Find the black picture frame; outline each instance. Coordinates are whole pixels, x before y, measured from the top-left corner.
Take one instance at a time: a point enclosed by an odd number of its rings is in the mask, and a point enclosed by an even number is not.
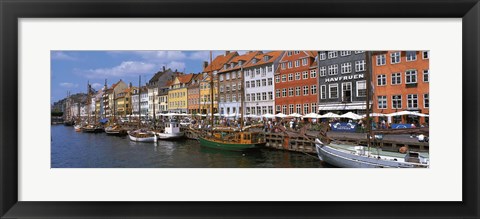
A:
[[[479,56],[480,6],[477,0],[416,0],[412,1],[392,0],[260,0],[256,1],[220,0],[145,0],[141,1],[129,0],[118,1],[66,0],[0,0],[1,29],[0,50],[1,54],[0,95],[0,217],[5,218],[74,218],[118,217],[127,218],[193,218],[197,217],[210,218],[300,218],[304,217],[321,218],[479,218],[479,173],[478,126],[479,86]],[[284,18],[307,17],[327,17],[416,18],[462,18],[463,50],[462,77],[463,123],[462,127],[463,169],[463,202],[457,202],[18,202],[18,195],[18,78],[18,18],[75,18],[77,17],[101,18],[168,17],[210,17],[214,18],[231,17],[280,17]],[[446,138],[445,142],[455,143],[461,141]],[[452,149],[460,145],[451,145]]]

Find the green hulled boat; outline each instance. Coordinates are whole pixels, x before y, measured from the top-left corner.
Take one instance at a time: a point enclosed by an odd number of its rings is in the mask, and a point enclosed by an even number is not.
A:
[[[202,146],[212,148],[225,150],[240,151],[259,147],[265,144],[265,139],[261,132],[239,131],[231,130],[214,130],[212,135],[208,135],[199,137],[199,141]]]

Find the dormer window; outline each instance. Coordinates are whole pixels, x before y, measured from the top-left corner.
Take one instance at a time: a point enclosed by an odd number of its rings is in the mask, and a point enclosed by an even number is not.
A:
[[[235,63],[231,63],[230,66],[232,69],[235,65]]]
[[[224,69],[227,69],[228,67],[228,65],[226,64],[224,64]]]
[[[257,63],[257,59],[254,58],[252,61],[253,64],[256,64]]]
[[[244,61],[239,61],[239,65],[242,66],[243,62]]]
[[[264,56],[263,58],[266,63],[269,59],[269,56]]]

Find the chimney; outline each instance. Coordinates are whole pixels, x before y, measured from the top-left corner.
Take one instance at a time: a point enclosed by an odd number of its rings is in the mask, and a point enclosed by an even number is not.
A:
[[[163,68],[163,72],[167,71],[166,70],[164,65]]]
[[[225,56],[227,56],[230,52],[231,51],[225,51]]]
[[[132,83],[130,81],[129,86],[130,89],[132,87]]]
[[[208,66],[208,62],[206,61],[204,61],[203,64],[203,68],[206,68]]]

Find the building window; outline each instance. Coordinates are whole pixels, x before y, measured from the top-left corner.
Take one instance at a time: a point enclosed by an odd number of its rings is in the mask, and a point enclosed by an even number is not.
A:
[[[276,112],[280,112],[281,105],[280,107],[280,105],[276,105]]]
[[[386,55],[384,54],[380,55],[377,55],[376,58],[376,64],[377,66],[381,66],[386,64]]]
[[[296,72],[295,75],[295,80],[300,80],[301,74],[300,76],[300,72]]]
[[[235,91],[236,89],[236,85],[234,83],[232,86],[232,91]]]
[[[365,71],[366,61],[364,60],[358,60],[360,61],[356,61],[355,64],[355,70],[356,72],[360,72]]]
[[[262,86],[267,86],[267,84],[266,79],[262,79]]]
[[[253,89],[255,86],[255,81],[253,80],[251,82],[250,80],[250,85]]]
[[[238,82],[238,84],[237,89],[239,90],[243,89],[242,88],[241,82]]]
[[[300,65],[300,60],[296,60],[295,63],[295,67],[299,67]]]
[[[276,75],[278,76],[275,76],[275,83],[279,83],[280,81],[280,76]]]
[[[236,102],[236,94],[233,94],[232,97],[232,102]]]
[[[269,114],[273,114],[273,106],[268,106],[268,112]]]
[[[281,63],[281,67],[282,69],[286,69],[286,63]]]
[[[228,93],[230,90],[230,86],[228,84],[225,88],[225,89]]]
[[[304,110],[303,115],[305,115],[309,113],[309,105],[310,104],[306,103],[304,105]]]
[[[251,101],[256,101],[256,98],[255,93],[252,93],[251,96]]]
[[[226,80],[229,80],[230,78],[230,73],[226,73]]]
[[[295,94],[296,96],[300,96],[301,88],[300,86],[299,86],[295,88]]]
[[[219,78],[220,81],[223,81],[224,78],[223,75],[220,75]]]
[[[224,85],[220,86],[220,92],[224,92],[224,87],[222,86]]]
[[[417,71],[415,70],[407,70],[405,74],[406,80],[405,79],[407,85],[408,84],[412,84],[417,83]]]
[[[325,76],[326,76],[326,66],[322,66],[322,68],[321,66],[319,70],[320,72],[320,77]]]
[[[267,81],[268,79],[268,86],[272,86],[273,85],[273,81],[272,78],[268,78]]]
[[[325,60],[326,58],[326,53],[324,52],[319,52],[319,59],[321,60]]]
[[[332,65],[328,66],[328,74],[331,75],[336,75],[338,72],[338,65],[336,64],[334,65]]]
[[[293,114],[294,110],[294,106],[295,105],[291,104],[289,106],[289,114]]]
[[[351,73],[352,67],[351,68],[351,63],[349,62],[345,62],[347,63],[342,63],[341,66],[341,72],[342,74],[347,73]]]
[[[282,76],[282,82],[286,82],[286,75],[282,75],[281,78]]]
[[[391,60],[391,64],[395,64],[400,63],[400,52],[394,52],[390,54]]]
[[[263,101],[267,100],[267,93],[266,92],[262,92],[262,100],[265,100]]]
[[[396,85],[401,84],[401,73],[393,73],[391,76],[391,83],[392,85]]]
[[[308,65],[308,59],[307,58],[303,58],[302,61],[302,66],[304,66]]]
[[[256,95],[257,97],[257,101],[260,101],[261,99],[261,93],[257,93]]]
[[[309,72],[305,71],[301,73],[303,74],[303,79],[308,79],[308,73]]]
[[[282,112],[283,114],[287,114],[287,111],[286,113],[287,109],[287,107],[288,106],[284,105],[282,107]]]
[[[317,86],[315,85],[311,85],[311,93],[312,95],[316,95],[317,93]]]
[[[269,91],[271,92],[268,92],[268,96],[269,100],[273,100],[273,92]]]
[[[377,78],[377,86],[385,86],[386,84],[386,75],[385,75],[381,74],[383,75],[378,75]]]
[[[423,70],[423,82],[429,82],[429,70],[427,69],[428,70]]]
[[[280,96],[280,90],[278,89],[276,89],[276,98],[279,98]]]
[[[429,59],[429,51],[423,51],[422,54],[422,58],[425,59]]]
[[[330,84],[329,87],[329,96],[330,100],[332,98],[338,98],[338,84]]]
[[[407,97],[407,108],[410,109],[417,109],[418,107],[418,98],[417,94],[408,94]]]
[[[288,94],[289,96],[293,96],[293,88],[288,88]]]
[[[290,62],[292,61],[288,62],[288,68],[292,68],[292,62]]]
[[[257,87],[261,87],[261,80],[256,80],[256,85]]]
[[[417,58],[416,51],[406,51],[406,61],[415,61]]]
[[[356,84],[356,89],[357,97],[365,97],[366,95],[366,81],[364,80],[362,81],[357,81]]]
[[[246,101],[250,101],[250,94],[246,94]],[[223,98],[222,97],[222,99],[223,99]]]
[[[377,97],[378,101],[378,107],[376,108],[381,109],[387,109],[387,97],[385,96],[379,96]]]
[[[316,78],[316,69],[312,69],[314,70],[310,70],[310,78]]]
[[[341,51],[340,54],[342,56],[344,56],[351,55],[351,51]]]
[[[286,88],[283,88],[282,91],[282,97],[286,97],[287,96],[287,92]]]
[[[331,51],[329,52],[328,53],[328,58],[330,59],[338,57],[338,52],[336,51]]]
[[[301,112],[301,104],[296,104],[296,113],[300,114]]]
[[[317,110],[316,111],[317,105],[317,103],[311,103],[311,112],[316,112]]]
[[[304,86],[303,89],[303,94],[304,96],[309,94],[309,87],[308,86]]]
[[[423,95],[424,97],[424,108],[429,108],[429,94],[428,93]]]
[[[287,54],[287,56],[291,56],[292,55],[292,51],[288,51]]]
[[[291,74],[288,74],[288,81],[292,81],[293,79],[293,73],[289,73]]]
[[[344,101],[351,102],[352,98],[351,95],[352,87],[352,83],[350,82],[346,82],[342,83],[342,101]]]
[[[326,85],[321,85],[320,98],[322,99],[326,99]]]

